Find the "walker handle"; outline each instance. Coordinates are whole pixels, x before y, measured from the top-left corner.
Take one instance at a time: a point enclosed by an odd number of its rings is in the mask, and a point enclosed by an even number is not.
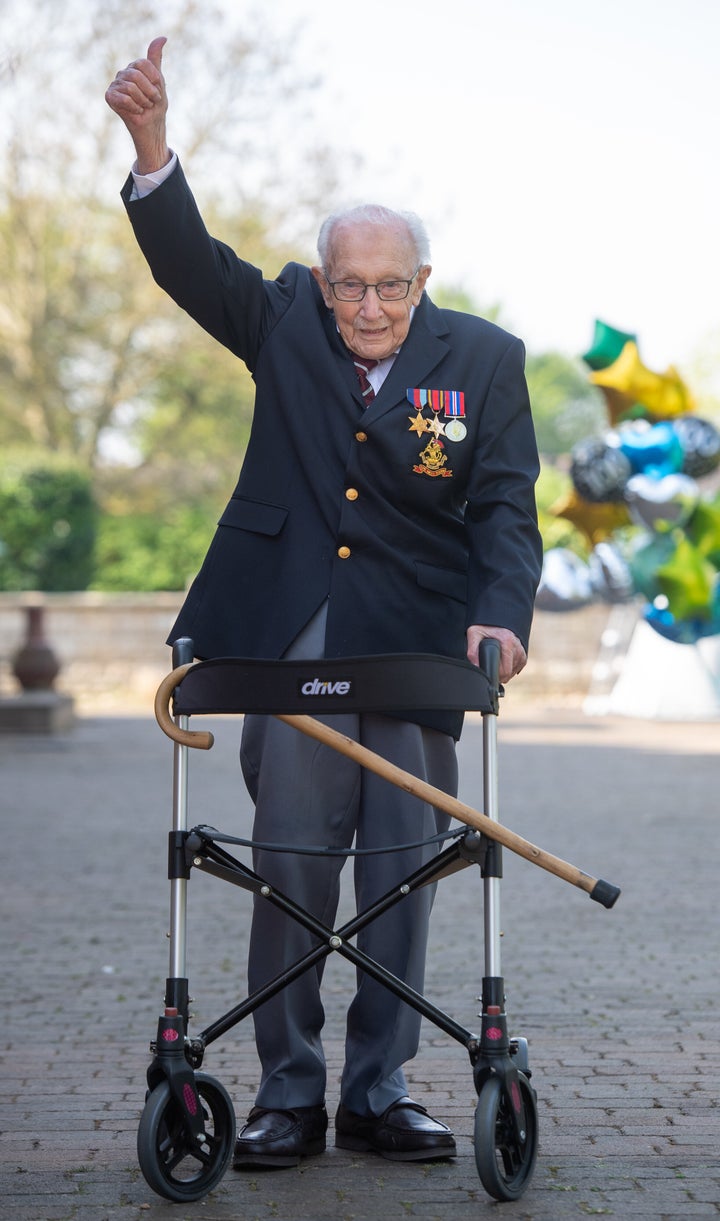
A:
[[[174,669],[194,662],[194,643],[191,637],[181,637],[172,642],[172,664]]]
[[[495,692],[499,692],[499,668],[501,652],[499,641],[492,637],[485,637],[480,641],[478,658],[479,662],[479,668],[488,679],[490,685]]]

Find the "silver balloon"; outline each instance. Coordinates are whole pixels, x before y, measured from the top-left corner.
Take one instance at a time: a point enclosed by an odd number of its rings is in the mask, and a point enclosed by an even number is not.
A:
[[[570,476],[576,490],[583,499],[593,503],[613,502],[622,501],[625,485],[632,472],[631,462],[621,449],[617,433],[609,433],[604,437],[592,437],[581,440],[573,448],[571,456]]]
[[[674,429],[679,438],[683,448],[683,457],[682,472],[695,478],[700,478],[716,470],[720,464],[720,432],[711,422],[695,416],[685,415],[677,418],[673,423]]]
[[[625,498],[630,515],[636,523],[657,533],[667,531],[675,527],[685,525],[691,516],[698,502],[700,493],[696,481],[689,476],[681,473],[672,473],[656,479],[646,474],[633,475],[628,481],[625,490]]]
[[[593,601],[594,595],[588,565],[573,552],[565,548],[554,548],[545,553],[541,578],[536,597],[536,607],[542,610],[563,611],[577,609]]]
[[[604,601],[611,603],[621,603],[629,600],[634,595],[634,582],[629,566],[616,544],[605,541],[597,544],[590,555],[588,563],[591,585],[596,594]]]

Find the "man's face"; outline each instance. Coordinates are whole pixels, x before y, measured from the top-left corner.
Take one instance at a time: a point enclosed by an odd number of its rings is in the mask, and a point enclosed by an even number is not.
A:
[[[412,307],[418,304],[431,269],[428,264],[418,268],[413,242],[404,224],[382,226],[368,222],[337,224],[333,232],[326,273],[320,267],[313,267],[312,271],[321,289],[325,303],[333,311],[340,334],[346,345],[360,356],[382,359],[393,353],[404,341],[409,330]],[[368,288],[361,301],[339,301],[334,295],[328,281],[359,281],[366,285],[396,280],[409,280],[414,276],[407,297],[401,300],[381,301],[374,288]]]

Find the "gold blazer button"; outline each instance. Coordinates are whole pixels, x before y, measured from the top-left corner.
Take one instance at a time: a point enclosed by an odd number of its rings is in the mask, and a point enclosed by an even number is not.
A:
[[[350,487],[345,491],[345,497],[350,501],[355,501],[358,497],[359,494],[356,488]]]
[[[337,554],[339,558],[344,559],[349,558],[351,554],[350,548],[346,546],[342,546],[338,548]]]
[[[367,435],[364,431],[360,431],[355,434],[355,439],[359,442],[365,442],[367,439]]]

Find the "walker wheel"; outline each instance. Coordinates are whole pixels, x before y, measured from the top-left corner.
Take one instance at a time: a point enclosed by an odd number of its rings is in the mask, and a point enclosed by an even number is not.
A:
[[[491,1075],[481,1087],[475,1114],[474,1141],[476,1164],[481,1181],[488,1194],[498,1201],[510,1201],[519,1199],[529,1184],[533,1173],[538,1148],[538,1123],[535,1093],[524,1074],[519,1073],[517,1079],[521,1091],[526,1123],[526,1137],[522,1143],[518,1140],[509,1110],[509,1105],[500,1077]]]
[[[234,1151],[236,1125],[233,1105],[227,1092],[221,1084],[207,1074],[195,1073],[195,1083],[202,1102],[207,1140],[200,1146],[195,1143],[185,1129],[181,1112],[171,1094],[168,1082],[164,1080],[149,1094],[141,1118],[137,1136],[138,1159],[144,1178],[153,1190],[167,1199],[178,1202],[198,1200],[211,1191],[222,1178]]]

